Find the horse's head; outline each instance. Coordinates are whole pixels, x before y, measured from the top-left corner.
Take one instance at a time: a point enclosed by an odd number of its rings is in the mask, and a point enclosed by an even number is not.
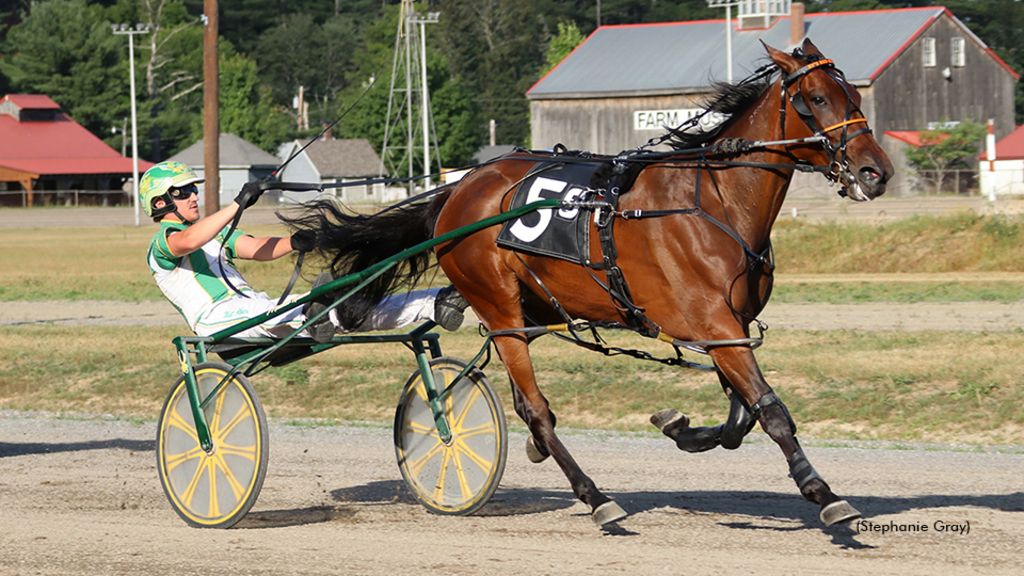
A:
[[[807,137],[807,132],[824,137],[823,148],[819,150],[806,149],[795,153],[799,158],[802,153],[810,156],[800,158],[819,164],[826,163],[832,168],[829,177],[847,188],[847,196],[856,201],[870,200],[884,193],[887,182],[894,172],[891,161],[873,137],[860,108],[861,97],[857,89],[847,82],[831,60],[825,59],[809,39],[805,39],[801,49],[795,51],[792,55],[766,46],[771,58],[782,72],[781,83],[783,100],[781,104],[786,138]]]

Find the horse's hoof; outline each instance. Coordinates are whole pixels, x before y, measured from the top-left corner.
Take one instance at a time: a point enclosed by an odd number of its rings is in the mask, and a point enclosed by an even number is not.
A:
[[[687,416],[678,412],[677,410],[669,408],[658,411],[650,417],[650,422],[667,436],[675,440],[680,432],[689,427],[689,420]]]
[[[533,463],[541,463],[549,457],[549,454],[541,450],[535,443],[535,441],[532,435],[527,437],[526,446],[526,453],[529,460]]]
[[[826,526],[831,526],[835,524],[848,522],[857,519],[861,517],[861,513],[851,506],[844,500],[840,500],[827,505],[820,510],[820,518]]]
[[[627,514],[618,504],[613,501],[609,500],[595,509],[592,513],[592,517],[595,523],[600,527],[610,523],[616,522],[625,518]]]

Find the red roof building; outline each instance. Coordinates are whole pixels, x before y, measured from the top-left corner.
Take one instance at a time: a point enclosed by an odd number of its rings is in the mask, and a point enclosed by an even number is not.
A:
[[[885,131],[884,134],[916,148],[926,145],[922,140],[921,135],[924,131],[893,131]],[[935,136],[935,142],[930,142],[927,144],[938,143],[944,141],[950,136],[946,133],[937,133]]]
[[[997,196],[1008,195],[1024,195],[1024,126],[1019,127],[996,143],[990,127],[990,133],[986,145],[986,150],[979,155],[979,181],[981,193],[993,199]],[[994,148],[994,160],[988,160],[989,148]]]
[[[995,157],[999,160],[1024,160],[1024,126],[1015,128],[1015,130],[995,144]],[[987,150],[979,155],[979,160],[987,160]]]
[[[60,111],[60,106],[46,95],[5,95],[0,102],[0,190],[25,190],[26,205],[31,206],[33,202],[33,191],[94,190],[99,191],[120,190],[125,181],[131,178],[133,171],[132,158],[125,157]],[[139,172],[143,172],[154,164],[139,160]]]

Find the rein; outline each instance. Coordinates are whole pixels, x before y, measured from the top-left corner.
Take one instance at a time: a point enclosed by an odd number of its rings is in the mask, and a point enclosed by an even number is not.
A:
[[[756,168],[800,171],[806,173],[820,172],[831,182],[844,185],[839,195],[845,195],[845,187],[856,182],[849,170],[846,150],[850,140],[872,131],[866,127],[849,132],[850,126],[867,122],[841,78],[830,70],[836,70],[833,60],[821,59],[780,78],[780,130],[785,134],[786,104],[787,99],[813,134],[809,137],[774,141],[748,141],[741,139],[722,139],[709,146],[663,152],[645,152],[645,148],[664,142],[670,135],[648,141],[634,152],[612,158],[613,172],[602,201],[582,199],[562,202],[559,206],[593,211],[602,251],[602,262],[594,263],[588,260],[582,263],[595,281],[608,292],[613,302],[626,316],[631,326],[618,326],[670,343],[676,350],[678,359],[659,361],[696,367],[681,359],[680,347],[706,354],[708,346],[759,346],[768,326],[757,319],[733,308],[729,296],[729,285],[723,286],[723,296],[734,313],[755,322],[762,338],[749,338],[730,341],[682,342],[664,334],[658,325],[645,316],[643,309],[635,305],[624,276],[616,263],[617,253],[612,230],[616,216],[624,220],[663,217],[673,215],[695,215],[709,222],[724,232],[743,249],[748,274],[760,265],[764,267],[770,277],[775,267],[771,241],[762,253],[755,252],[744,240],[730,222],[722,222],[700,208],[701,176],[706,169],[716,191],[718,187],[712,168]],[[693,207],[657,210],[617,210],[620,191],[616,178],[625,172],[625,164],[630,163],[670,165],[697,170]],[[844,120],[821,129],[802,96],[802,81],[809,72],[820,68],[842,87],[847,96]],[[709,159],[709,155],[742,155],[779,146],[786,148],[796,144],[820,144],[829,158],[828,166],[797,162],[790,164]],[[510,330],[529,336],[567,329],[577,344],[609,354],[612,349],[582,340],[576,330],[585,327],[596,333],[594,323],[576,323],[568,319],[561,307],[530,267],[525,267],[548,295],[567,323],[557,326]],[[595,157],[582,155],[560,155],[520,155],[516,158],[563,162],[593,162]],[[752,82],[774,73],[778,68],[772,64],[764,66],[744,82]],[[832,144],[826,134],[842,128],[838,144]],[[655,359],[645,352],[615,350],[641,358]],[[602,282],[591,270],[605,270],[608,283]],[[689,120],[689,124],[695,125],[703,114]],[[509,331],[487,333],[492,337]],[[798,88],[792,95],[789,90],[794,84]],[[861,113],[861,118],[852,118],[853,113]],[[679,158],[696,154],[696,158]],[[685,123],[676,132],[686,129]]]

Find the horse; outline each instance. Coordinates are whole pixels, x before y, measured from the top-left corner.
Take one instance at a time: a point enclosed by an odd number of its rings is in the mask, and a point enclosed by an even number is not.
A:
[[[771,390],[754,356],[750,327],[770,296],[773,270],[770,235],[795,170],[818,172],[836,184],[854,201],[868,201],[882,194],[894,168],[867,126],[858,92],[808,38],[790,54],[764,45],[770,61],[749,77],[735,84],[720,83],[707,108],[727,117],[717,128],[701,131],[670,129],[662,140],[671,150],[643,151],[611,157],[567,153],[563,148],[545,152],[519,150],[473,169],[458,182],[438,188],[430,201],[410,204],[372,216],[353,215],[331,202],[314,203],[303,215],[284,220],[291,228],[315,231],[317,250],[327,258],[336,276],[358,271],[408,247],[510,210],[511,194],[532,172],[554,163],[593,162],[605,167],[602,183],[566,205],[588,213],[590,253],[600,256],[575,262],[497,246],[497,225],[438,244],[433,251],[441,270],[468,302],[490,335],[511,380],[515,411],[528,426],[527,454],[534,463],[551,456],[567,477],[575,496],[589,506],[594,523],[604,527],[628,515],[581,470],[555,432],[556,419],[536,382],[528,347],[536,335],[527,329],[568,318],[624,327],[708,354],[731,406],[726,424],[715,428],[691,428],[686,417],[670,409],[654,414],[651,420],[683,450],[702,451],[719,445],[735,449],[756,422],[781,449],[800,494],[820,507],[819,518],[827,525],[854,520],[861,514],[836,494],[812,466],[795,436],[796,426],[782,400]],[[413,255],[407,267],[380,277],[346,313],[356,325],[378,298],[423,274],[429,254]]]

